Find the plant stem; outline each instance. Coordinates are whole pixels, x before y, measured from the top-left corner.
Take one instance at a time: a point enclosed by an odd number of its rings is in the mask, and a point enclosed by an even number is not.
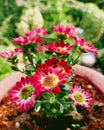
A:
[[[40,103],[40,104],[44,103],[48,103],[50,102],[45,100],[43,101],[37,100],[36,103]]]
[[[28,57],[28,59],[31,65],[32,65],[34,69],[36,68],[33,62],[33,60],[30,48],[25,48],[27,49],[26,53]]]

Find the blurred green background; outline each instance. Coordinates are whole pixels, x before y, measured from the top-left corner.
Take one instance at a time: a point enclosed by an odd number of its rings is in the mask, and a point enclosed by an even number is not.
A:
[[[0,0],[0,52],[12,50],[15,46],[11,38],[21,35],[23,36],[25,32],[30,30],[34,28],[35,27],[46,27],[49,31],[49,33],[51,33],[53,25],[57,25],[62,24],[66,25],[70,24],[71,25],[75,25],[77,28],[77,33],[82,37],[86,38],[86,40],[93,43],[98,49],[99,53],[96,58],[96,62],[93,66],[98,69],[101,73],[104,73],[104,0]],[[8,75],[13,72],[12,71],[7,63],[4,59],[0,58],[0,80],[4,79],[7,75]],[[50,36],[48,37],[52,39],[52,35],[48,35]]]

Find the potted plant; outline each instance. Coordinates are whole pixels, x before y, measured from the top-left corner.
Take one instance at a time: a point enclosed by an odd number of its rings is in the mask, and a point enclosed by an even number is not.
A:
[[[79,119],[82,120],[82,117],[79,111],[84,109],[88,110],[87,108],[92,104],[93,100],[90,90],[84,86],[89,86],[89,84],[83,84],[76,82],[75,77],[76,74],[82,77],[88,72],[86,68],[82,67],[83,71],[78,71],[81,70],[81,66],[74,65],[78,62],[82,50],[86,52],[91,52],[97,55],[97,50],[92,44],[88,42],[83,38],[81,38],[76,34],[74,26],[66,26],[60,25],[58,26],[54,26],[53,30],[57,35],[57,39],[55,43],[44,43],[43,38],[49,32],[44,28],[36,28],[31,31],[26,33],[24,37],[19,36],[19,37],[13,39],[14,42],[20,46],[9,53],[5,52],[0,53],[0,57],[7,58],[12,65],[12,69],[16,71],[20,71],[19,73],[15,73],[11,76],[0,83],[0,88],[2,93],[0,97],[2,100],[2,104],[1,111],[5,109],[5,107],[10,109],[3,115],[1,115],[2,119],[5,119],[2,117],[6,117],[10,124],[7,126],[7,122],[2,120],[1,124],[5,125],[9,129],[15,128],[16,129],[34,129],[38,130],[53,129],[68,129],[74,129],[79,127]],[[24,53],[24,66],[21,70],[18,66],[19,60],[16,56],[21,53]],[[70,125],[62,127],[53,127],[52,124],[57,124],[56,121],[61,122],[68,120]],[[89,78],[89,74],[87,74],[87,79],[89,80],[94,84],[93,78]],[[102,89],[97,83],[96,87],[103,93]],[[7,91],[8,93],[7,98],[2,99]],[[3,107],[3,103],[7,104],[7,106]],[[102,80],[103,76],[99,74]],[[73,118],[77,115],[77,119]],[[16,119],[12,119],[13,116]],[[92,69],[90,72],[91,76]],[[96,75],[97,72],[94,71]],[[12,110],[9,108],[13,108]],[[12,122],[9,121],[12,120]],[[7,89],[2,89],[5,88]]]

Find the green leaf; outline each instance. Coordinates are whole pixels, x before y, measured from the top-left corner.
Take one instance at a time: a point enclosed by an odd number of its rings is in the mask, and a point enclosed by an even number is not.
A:
[[[25,67],[26,71],[30,72],[28,71],[33,72],[34,72],[34,68],[31,64],[27,64]]]
[[[63,113],[64,109],[64,107],[60,102],[60,112]]]
[[[36,103],[34,108],[36,112],[39,112],[41,108],[41,104]]]
[[[50,104],[48,102],[46,105],[46,109],[50,109]]]
[[[25,71],[26,75],[31,76],[32,76],[32,73],[29,71]]]
[[[36,68],[40,63],[41,65],[41,60],[38,60],[36,64]]]
[[[15,62],[16,65],[18,63],[18,59],[16,59]]]
[[[53,93],[49,92],[44,92],[43,94],[43,98],[46,99],[48,99],[49,101],[50,97],[53,97]]]
[[[51,96],[53,97],[50,97],[49,102],[50,103],[54,103],[55,101],[55,96]]]
[[[11,66],[12,69],[16,71],[18,71],[18,68],[15,66]]]
[[[72,61],[71,65],[73,65],[77,64],[79,60],[77,59],[80,57],[76,58],[74,61]]]

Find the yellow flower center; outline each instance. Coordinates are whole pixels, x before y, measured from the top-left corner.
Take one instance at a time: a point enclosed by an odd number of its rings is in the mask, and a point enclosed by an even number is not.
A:
[[[89,48],[88,47],[87,45],[83,45],[85,46],[83,47],[85,50]]]
[[[67,49],[64,47],[59,47],[60,51],[63,51]]]
[[[75,93],[74,97],[77,102],[81,103],[85,102],[85,98],[84,97],[81,93],[77,92],[78,93]]]
[[[43,85],[47,87],[52,87],[56,85],[58,81],[58,78],[54,75],[50,75],[46,76],[43,80]]]
[[[26,98],[31,97],[33,90],[31,86],[28,85],[26,86],[21,90],[20,97],[23,99],[28,99]]]

